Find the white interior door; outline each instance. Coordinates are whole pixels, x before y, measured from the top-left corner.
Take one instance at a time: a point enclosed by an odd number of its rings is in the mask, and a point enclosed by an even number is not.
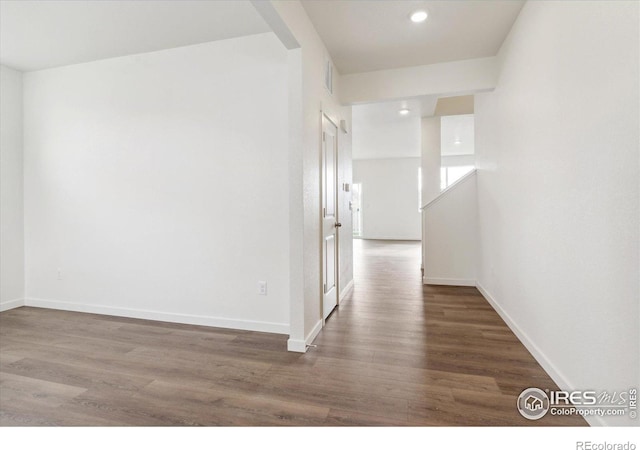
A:
[[[338,248],[337,243],[338,237],[337,228],[341,226],[338,222],[337,209],[337,126],[323,115],[322,160],[322,253],[323,279],[323,316],[325,320],[337,305],[338,296],[337,269]]]

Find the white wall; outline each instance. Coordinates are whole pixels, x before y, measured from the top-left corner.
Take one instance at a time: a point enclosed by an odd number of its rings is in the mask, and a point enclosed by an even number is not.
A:
[[[291,260],[291,264],[302,269],[302,285],[294,287],[297,294],[291,299],[291,332],[288,346],[289,350],[304,352],[306,344],[310,344],[321,329],[322,323],[321,311],[320,248],[320,178],[321,116],[324,112],[337,123],[341,120],[347,121],[347,127],[351,130],[351,107],[341,107],[338,99],[341,86],[339,74],[334,72],[334,95],[325,88],[323,67],[328,56],[327,50],[299,1],[281,1],[272,1],[276,10],[301,47],[290,54],[293,67],[290,73],[298,76],[299,90],[288,95],[300,96],[299,112],[302,116],[301,122],[296,116],[290,120],[297,125],[290,130],[293,144],[301,147],[291,149],[300,159],[290,164],[290,177],[300,187],[301,197],[292,199],[292,222],[298,225],[292,229],[293,245],[299,245],[298,236],[302,241],[302,245]],[[339,220],[344,224],[339,234],[340,248],[340,289],[353,279],[351,260],[352,254],[351,219],[348,209],[349,194],[339,190]],[[340,132],[338,138],[339,161],[342,165],[338,172],[340,184],[351,181],[351,169],[349,164],[351,157],[351,135]],[[299,73],[295,74],[296,63],[300,68]]]
[[[429,95],[448,96],[461,95],[492,90],[497,83],[498,65],[495,57],[481,58],[394,69],[344,75],[341,79],[341,101],[346,104],[354,104],[408,98]]]
[[[464,286],[475,286],[476,276],[477,242],[477,203],[476,180],[474,171],[427,205],[423,212],[423,256],[424,284]]]
[[[441,156],[441,167],[450,167],[471,166],[475,166],[475,155],[474,154],[470,155],[457,155]]]
[[[22,73],[4,66],[0,66],[0,311],[6,309],[22,305],[24,294],[24,238],[23,215],[23,135],[22,112]]]
[[[289,302],[288,157],[287,52],[273,34],[264,34],[29,73],[25,77],[25,212],[27,304],[229,327],[289,333]],[[268,296],[257,295],[257,280],[268,281]]]
[[[639,288],[639,200],[639,78],[638,3],[605,1],[589,2],[527,2],[500,52],[501,74],[496,91],[476,96],[476,149],[477,155],[480,240],[480,286],[550,374],[564,389],[626,390],[640,383]],[[638,424],[626,418],[589,419],[592,423]]]
[[[421,119],[421,156],[422,178],[422,205],[425,205],[438,196],[440,192],[441,143],[441,117],[429,117]]]
[[[474,114],[462,114],[456,115],[443,116],[441,119],[441,153],[443,156],[464,155],[470,155],[474,154]]]
[[[354,159],[366,159],[420,157],[421,135],[421,125],[420,110],[415,107],[419,105],[418,101],[413,101],[413,108],[407,116],[398,115],[399,106],[392,102],[352,106],[353,134],[352,143]]]
[[[362,226],[362,239],[421,240],[421,222],[419,207],[418,170],[420,166],[420,158],[391,158],[388,159],[353,160],[353,182],[362,184],[361,202]]]

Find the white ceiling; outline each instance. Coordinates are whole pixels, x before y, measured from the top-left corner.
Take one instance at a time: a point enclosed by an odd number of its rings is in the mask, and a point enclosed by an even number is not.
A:
[[[484,1],[348,0],[303,0],[302,4],[329,51],[339,72],[343,74],[363,72],[492,56],[496,55],[524,3],[520,0]],[[415,24],[409,20],[410,13],[418,9],[428,9],[429,17],[425,23]]]
[[[176,47],[266,32],[271,30],[248,0],[216,0],[202,1],[180,0],[101,1],[57,0],[1,0],[0,5],[0,63],[17,69],[28,71]],[[434,63],[495,55],[518,14],[524,2],[519,0],[483,1],[354,0],[303,0],[303,5],[330,52],[340,73],[350,73]],[[407,19],[411,11],[426,8],[431,16],[424,24],[413,24]]]
[[[352,153],[353,159],[373,159],[411,157],[421,157],[421,117],[433,115],[437,98],[429,96],[415,99],[352,106]],[[397,112],[403,108],[407,108],[411,111],[406,116],[402,116]]]
[[[179,0],[175,1],[65,1],[51,0],[29,1],[0,1],[0,62],[15,69],[28,71],[133,54],[141,53],[266,32],[270,29],[249,1],[230,0],[202,1]]]

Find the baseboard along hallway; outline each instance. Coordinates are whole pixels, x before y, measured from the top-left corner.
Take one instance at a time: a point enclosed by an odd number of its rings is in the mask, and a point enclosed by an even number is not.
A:
[[[547,417],[534,421],[523,418],[516,409],[516,398],[525,387],[558,388],[475,288],[422,286],[420,272],[420,243],[358,240],[354,242],[355,284],[305,355],[287,352],[285,335],[185,325],[28,307],[18,308],[0,313],[0,426],[121,426],[125,425],[162,426],[220,425],[225,426],[450,426],[454,425],[581,426],[587,423],[580,417]]]

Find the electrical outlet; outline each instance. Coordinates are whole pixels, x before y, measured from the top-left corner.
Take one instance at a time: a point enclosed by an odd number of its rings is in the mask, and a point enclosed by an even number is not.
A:
[[[265,281],[258,281],[258,294],[261,295],[267,295],[267,282]]]

